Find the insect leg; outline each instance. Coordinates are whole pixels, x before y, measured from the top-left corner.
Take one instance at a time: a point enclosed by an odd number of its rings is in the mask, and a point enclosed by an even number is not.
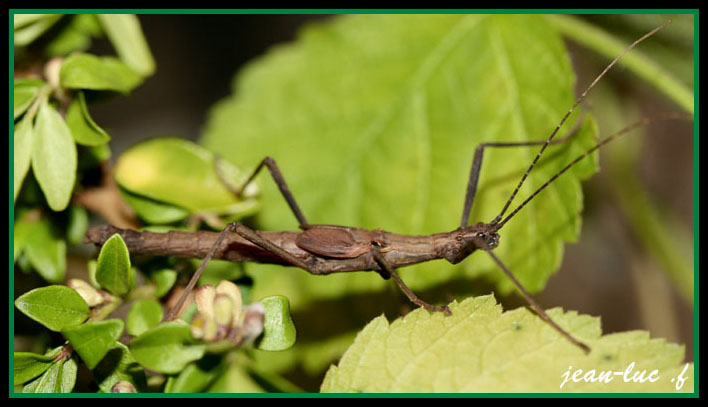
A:
[[[483,157],[484,149],[488,147],[526,147],[544,145],[546,140],[541,141],[519,142],[499,142],[481,143],[476,147],[467,188],[460,226],[463,227],[467,226],[471,209],[476,193]],[[560,144],[570,139],[577,131],[582,120],[579,120],[571,131],[565,137],[550,141],[551,145]]]
[[[217,157],[216,165],[217,173],[221,179],[223,184],[235,195],[240,197],[245,189],[253,180],[264,166],[268,169],[272,177],[293,213],[297,219],[301,229],[307,229],[309,225],[305,218],[305,217],[297,204],[274,159],[270,157],[265,157],[259,164],[243,185],[238,188],[234,188],[230,183],[226,181],[219,169]]]
[[[531,306],[539,316],[564,337],[574,344],[581,348],[587,355],[591,351],[588,346],[576,339],[552,320],[543,309],[531,296],[509,270],[491,250],[487,250],[487,252],[507,276],[509,277],[519,290],[524,298]]]
[[[378,249],[374,247],[370,252],[377,263],[396,283],[403,292],[409,299],[413,303],[431,312],[442,312],[446,315],[451,315],[451,311],[447,305],[437,306],[432,305],[420,299],[408,288],[394,269],[387,263],[384,257]],[[383,277],[383,273],[381,273]]]
[[[215,243],[207,254],[198,268],[190,280],[190,281],[176,304],[171,309],[164,320],[168,321],[174,320],[184,304],[189,294],[194,288],[206,266],[216,253],[221,246],[223,241],[229,233],[233,232],[235,222],[226,226],[224,229],[219,235]]]

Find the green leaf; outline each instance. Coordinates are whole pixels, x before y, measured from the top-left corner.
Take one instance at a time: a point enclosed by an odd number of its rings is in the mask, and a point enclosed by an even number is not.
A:
[[[451,304],[451,317],[418,309],[390,324],[384,316],[377,317],[366,326],[336,366],[331,366],[320,389],[324,392],[634,392],[676,392],[674,379],[683,371],[684,347],[650,338],[648,332],[636,331],[601,336],[600,319],[571,312],[564,313],[558,308],[548,311],[551,318],[573,335],[590,346],[592,350],[588,356],[537,316],[524,308],[503,312],[493,296],[488,295]],[[624,371],[634,362],[634,371],[657,369],[660,380],[655,382],[633,383],[616,376],[610,383],[569,381],[561,387],[564,373],[582,368],[583,374],[591,369],[597,374],[601,371]],[[680,391],[693,392],[693,371],[691,363],[685,377],[690,378]]]
[[[146,222],[152,224],[162,224],[173,223],[185,219],[190,215],[190,211],[173,205],[166,204],[129,192],[123,188],[119,188],[121,195],[125,200],[135,211],[138,216]]]
[[[131,341],[129,348],[136,361],[146,368],[162,373],[175,374],[184,369],[187,364],[202,357],[205,351],[205,345],[195,345],[191,335],[189,325],[178,322],[172,322],[159,325],[142,334]]]
[[[206,212],[218,214],[236,214],[243,216],[250,214],[257,208],[257,203],[253,196],[259,191],[255,185],[247,189],[245,200],[238,199],[223,183],[215,170],[215,159],[213,154],[194,143],[183,139],[165,137],[147,140],[132,147],[121,155],[115,166],[115,178],[118,184],[127,191],[159,202],[177,206],[195,212]],[[249,175],[222,160],[219,167],[226,180],[234,186],[243,184]]]
[[[78,370],[78,366],[74,358],[64,359],[52,365],[43,375],[26,385],[23,389],[23,393],[69,393],[73,390],[76,380]]]
[[[39,37],[56,23],[62,16],[61,14],[43,14],[45,15],[34,14],[32,18],[20,19],[20,24],[18,24],[18,20],[15,20],[14,38],[13,38],[15,46],[24,46],[29,44]]]
[[[39,109],[34,131],[31,160],[33,172],[40,186],[51,209],[55,211],[62,211],[68,206],[76,178],[77,160],[77,153],[75,144],[70,131],[60,114],[44,99]]]
[[[264,332],[262,338],[256,348],[268,351],[279,351],[288,349],[293,346],[296,340],[296,329],[290,314],[289,302],[287,298],[282,296],[270,296],[259,301],[265,308]]]
[[[574,102],[575,76],[562,40],[543,18],[531,15],[362,15],[343,16],[306,27],[293,44],[280,46],[236,75],[233,95],[213,108],[203,141],[206,147],[244,168],[253,168],[265,155],[275,158],[302,210],[312,224],[340,224],[417,235],[452,231],[459,225],[465,191],[476,146],[484,142],[518,142],[546,139]],[[531,292],[539,292],[561,263],[564,241],[574,241],[579,233],[582,197],[579,179],[595,172],[595,161],[589,158],[558,179],[501,230],[501,244],[496,253]],[[248,271],[256,280],[254,296],[286,295],[296,310],[316,299],[337,299],[347,294],[381,291],[391,284],[370,273],[344,273],[323,279],[303,272],[284,273],[282,267],[247,264]],[[499,213],[539,148],[487,149],[470,223],[493,220]],[[466,281],[480,277],[493,283],[501,293],[512,292],[513,286],[487,256],[476,255],[455,266],[428,263],[404,269],[401,276],[414,291],[432,287],[454,279]],[[571,143],[551,147],[521,189],[515,205],[593,143],[595,129],[589,116]],[[269,175],[263,175],[263,209],[259,215],[259,230],[297,229],[296,221]],[[562,137],[578,119],[574,114],[558,136]]]
[[[163,312],[161,304],[157,301],[153,299],[142,299],[134,302],[127,316],[126,322],[127,324],[127,332],[132,335],[140,335],[159,324],[163,317]]]
[[[32,151],[33,134],[32,117],[26,117],[15,126],[14,133],[14,201],[16,201],[25,177],[29,171]]]
[[[173,287],[177,277],[177,273],[175,270],[167,269],[160,269],[150,273],[150,279],[154,282],[155,286],[155,297],[159,298],[167,294]]]
[[[90,316],[90,310],[87,304],[76,291],[66,286],[53,285],[51,286],[37,288],[26,293],[19,297],[15,302],[15,306],[24,314],[53,331],[59,331],[80,324]]]
[[[104,144],[110,141],[110,136],[94,122],[89,113],[86,105],[84,92],[79,91],[67,111],[66,122],[70,129],[76,143],[89,146],[96,146]]]
[[[13,94],[14,114],[14,119],[16,119],[30,107],[45,84],[44,81],[36,79],[16,79],[14,82]]]
[[[111,320],[89,322],[78,326],[69,328],[62,330],[62,334],[67,338],[76,352],[77,352],[89,369],[93,369],[114,346],[115,342],[119,339],[123,331],[124,325],[123,321],[119,319],[109,319]]]
[[[89,281],[94,288],[100,289],[102,288],[96,278],[97,262],[96,260],[89,260],[87,264],[88,274],[89,278]]]
[[[145,39],[137,16],[130,14],[100,14],[98,17],[109,39],[115,48],[122,61],[139,73],[145,76],[150,75],[155,71],[155,63],[147,42]]]
[[[145,370],[139,365],[134,360],[126,346],[116,341],[113,347],[100,362],[93,371],[94,378],[98,384],[100,391],[106,393],[110,393],[113,386],[120,381],[127,381],[133,384],[138,390],[146,388],[146,379]]]
[[[58,355],[61,349],[56,349],[44,355],[28,352],[14,352],[14,385],[22,384],[42,374],[52,366],[54,360]]]
[[[65,26],[63,30],[50,41],[46,46],[44,50],[46,56],[50,57],[67,55],[75,51],[83,51],[89,48],[91,44],[91,37],[101,35],[101,28],[95,15],[87,14],[81,14],[72,17],[71,21]]]
[[[208,355],[196,362],[190,364],[177,376],[173,376],[168,379],[164,392],[167,393],[195,393],[204,391],[210,385],[222,374],[226,366],[222,357],[217,355]]]
[[[16,29],[37,21],[43,19],[51,18],[54,15],[50,14],[13,14],[13,25],[14,29]]]
[[[131,290],[135,283],[135,272],[131,267],[129,253],[124,241],[119,234],[113,234],[104,244],[100,251],[96,268],[96,282],[103,288],[116,295],[120,296],[126,294]]]
[[[66,270],[66,245],[64,241],[57,237],[53,229],[52,221],[45,216],[34,220],[26,219],[25,231],[20,230],[20,232],[26,234],[26,238],[24,251],[32,267],[47,281],[51,283],[57,283],[63,280]]]
[[[75,53],[68,57],[62,64],[60,74],[60,81],[62,86],[77,89],[109,90],[127,93],[142,82],[142,77],[122,62],[113,57],[98,57],[93,55],[80,53]]]
[[[82,243],[89,225],[89,216],[86,209],[77,205],[71,205],[69,208],[69,215],[68,224],[66,232],[66,238],[69,245],[77,245]]]

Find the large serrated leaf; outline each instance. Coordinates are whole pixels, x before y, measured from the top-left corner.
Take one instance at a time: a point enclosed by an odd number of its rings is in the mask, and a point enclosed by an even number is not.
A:
[[[677,378],[682,372],[687,379],[680,391],[693,392],[693,366],[683,364],[684,347],[649,338],[648,332],[636,331],[601,336],[600,319],[571,312],[564,313],[558,308],[549,311],[549,315],[560,325],[591,347],[589,356],[564,338],[538,317],[524,308],[503,312],[492,295],[465,300],[451,305],[452,316],[446,317],[441,313],[431,314],[421,308],[389,324],[384,316],[373,319],[359,335],[337,365],[330,368],[321,388],[323,392],[625,392],[676,392]],[[564,383],[564,373],[582,370],[581,377],[592,369],[595,377],[602,371],[625,372],[632,365],[632,374],[646,370],[645,377],[653,370],[658,370],[657,381],[633,382],[614,375],[610,383],[570,380]]]
[[[203,144],[243,167],[252,168],[266,155],[274,157],[310,223],[340,224],[414,234],[427,234],[452,230],[459,225],[465,189],[475,148],[480,142],[545,140],[574,101],[574,75],[561,39],[542,18],[534,16],[430,15],[343,16],[305,28],[294,44],[278,47],[236,76],[233,96],[213,108]],[[579,230],[582,201],[578,177],[586,177],[595,170],[594,160],[587,160],[554,183],[501,230],[501,244],[496,252],[530,292],[538,292],[560,264],[564,241],[574,241]],[[296,310],[312,298],[340,298],[345,294],[381,290],[387,283],[370,274],[349,273],[323,278],[295,272],[284,272],[281,267],[248,264],[255,281],[256,296],[287,295]],[[487,149],[471,223],[493,220],[539,149],[535,148]],[[402,276],[413,289],[428,288],[452,279],[489,278],[504,294],[514,287],[487,257],[476,255],[458,265],[426,264],[402,270]],[[589,117],[571,143],[551,148],[521,190],[517,204],[594,141],[595,129]],[[296,229],[297,223],[268,174],[261,175],[264,192],[259,228],[269,230]],[[558,138],[572,126],[573,116]]]

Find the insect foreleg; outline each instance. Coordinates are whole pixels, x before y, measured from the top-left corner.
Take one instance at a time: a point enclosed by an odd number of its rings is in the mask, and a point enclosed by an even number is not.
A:
[[[528,147],[542,145],[546,143],[546,139],[541,141],[519,142],[496,142],[484,143],[477,145],[474,156],[467,187],[460,227],[467,227],[471,209],[476,193],[483,157],[484,149],[488,147]],[[568,140],[577,133],[581,121],[578,121],[572,130],[565,136],[559,139],[550,141],[549,144],[553,145],[560,144]]]
[[[293,195],[283,177],[274,159],[270,157],[265,157],[259,164],[243,185],[236,189],[227,182],[223,182],[226,187],[235,195],[240,197],[245,189],[253,180],[264,166],[268,169],[272,177],[286,201],[299,223],[299,227],[302,229],[307,229],[309,225],[302,212],[295,200]],[[218,165],[216,165],[217,171],[222,181],[226,181],[222,175],[218,170]]]
[[[588,346],[576,339],[552,320],[543,309],[531,296],[509,270],[491,250],[487,250],[487,252],[507,276],[509,277],[519,290],[526,301],[527,301],[540,317],[571,342],[581,348],[586,354],[590,352],[590,348]]]

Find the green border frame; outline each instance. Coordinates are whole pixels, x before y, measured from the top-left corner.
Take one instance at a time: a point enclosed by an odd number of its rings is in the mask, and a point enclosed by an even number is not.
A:
[[[696,114],[694,118],[694,302],[694,393],[581,393],[577,394],[561,393],[459,393],[413,394],[409,393],[383,394],[365,394],[279,393],[250,394],[228,393],[191,393],[179,394],[157,393],[122,394],[118,395],[97,393],[43,394],[32,394],[16,393],[11,381],[9,387],[9,393],[11,398],[100,398],[104,397],[137,398],[221,398],[225,396],[239,398],[308,398],[312,397],[331,398],[372,398],[385,397],[408,398],[435,398],[440,397],[463,398],[491,397],[500,398],[538,398],[542,397],[575,398],[582,397],[605,398],[697,398],[699,394],[699,311],[699,251],[700,227],[699,216],[700,200],[699,196],[700,174],[699,145],[700,112],[699,105],[699,34],[700,26],[698,9],[623,9],[619,10],[599,9],[514,9],[504,10],[482,9],[276,9],[110,9],[102,10],[90,9],[9,9],[9,47],[10,51],[9,66],[9,80],[11,85],[14,80],[14,56],[13,25],[14,15],[37,12],[66,14],[95,13],[118,14],[137,11],[137,14],[362,14],[366,13],[387,14],[409,14],[413,13],[432,14],[490,13],[505,14],[656,14],[694,14],[694,97]],[[14,274],[10,272],[9,291],[9,352],[14,353]],[[14,239],[14,210],[13,187],[10,187],[9,239]],[[14,183],[14,157],[9,157],[10,186]],[[11,358],[9,365],[10,370],[9,377],[13,376],[14,362]],[[13,86],[9,86],[9,101],[13,102]],[[14,133],[14,118],[10,123],[10,133]],[[10,139],[9,149],[14,150],[14,140]],[[9,265],[9,270],[14,270],[14,260]],[[10,106],[10,117],[13,117],[13,110]],[[12,253],[14,244],[9,247]]]

